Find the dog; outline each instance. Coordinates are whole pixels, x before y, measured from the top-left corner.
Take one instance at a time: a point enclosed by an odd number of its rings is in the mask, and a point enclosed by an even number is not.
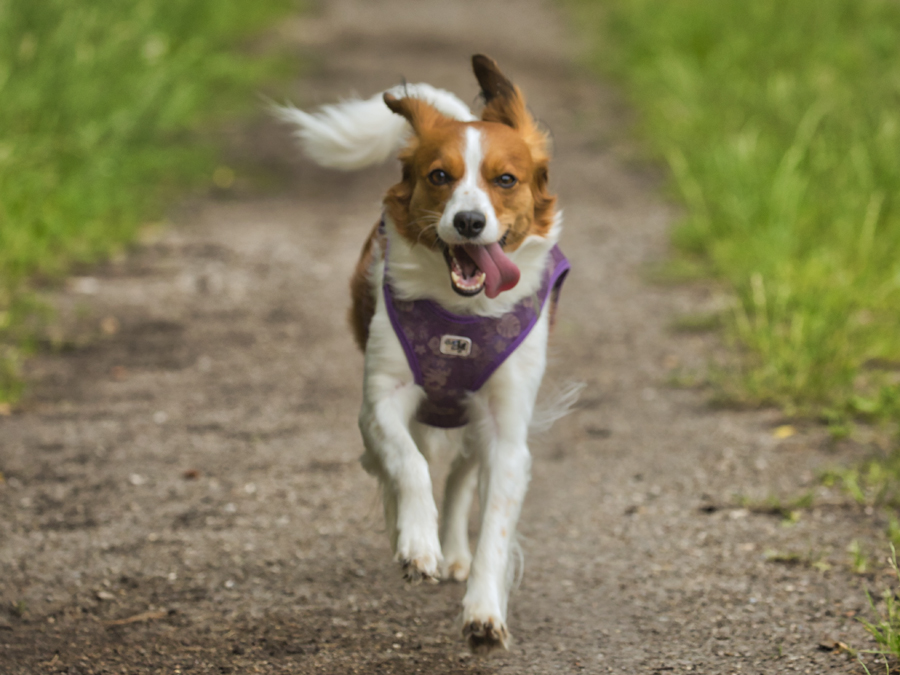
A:
[[[546,363],[546,349],[559,291],[569,267],[557,246],[562,217],[548,188],[549,137],[528,111],[522,93],[487,55],[474,55],[472,63],[485,106],[477,118],[457,96],[426,84],[400,85],[367,100],[353,99],[308,113],[289,107],[279,109],[279,116],[293,125],[306,155],[322,166],[349,171],[382,162],[398,150],[403,176],[384,196],[382,214],[363,246],[351,283],[350,322],[355,339],[365,356],[363,400],[358,420],[365,448],[361,464],[380,481],[386,524],[395,556],[409,582],[449,579],[468,583],[462,604],[462,633],[474,651],[508,648],[507,603],[516,568],[515,530],[530,477],[529,428]],[[427,460],[443,445],[455,453],[446,483],[440,525]],[[481,508],[480,529],[474,555],[469,550],[467,523],[476,484]]]

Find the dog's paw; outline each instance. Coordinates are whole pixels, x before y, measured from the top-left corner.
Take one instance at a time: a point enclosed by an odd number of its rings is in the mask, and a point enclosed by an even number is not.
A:
[[[509,634],[504,622],[495,617],[489,617],[485,619],[475,619],[464,622],[463,635],[472,651],[476,653],[488,653],[496,649],[508,650]]]
[[[468,554],[464,556],[451,556],[445,557],[443,568],[443,578],[449,580],[460,582],[465,581],[468,577],[471,565],[472,556]]]
[[[439,581],[439,574],[438,576],[439,565],[434,561],[433,557],[419,557],[414,559],[409,559],[401,558],[400,561],[402,567],[404,579],[411,584],[415,585],[425,581],[436,585]]]
[[[398,534],[395,552],[395,560],[399,562],[403,569],[404,578],[411,583],[418,583],[422,581],[437,583],[443,562],[442,551],[438,535],[436,511],[433,518],[421,517],[421,513],[417,513],[418,518],[408,518],[403,523],[398,522]]]
[[[409,582],[415,584],[424,581],[435,583],[439,581],[443,558],[436,528],[424,528],[417,530],[407,528],[401,530],[399,534],[395,559],[402,565],[404,578]]]

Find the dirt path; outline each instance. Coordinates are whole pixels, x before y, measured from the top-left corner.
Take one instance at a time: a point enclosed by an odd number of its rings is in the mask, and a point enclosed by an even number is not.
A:
[[[308,76],[297,83],[294,101],[304,107],[354,91],[367,95],[406,78],[445,87],[472,101],[477,91],[467,61],[475,50],[492,54],[520,86],[555,136],[553,179],[567,217],[563,245],[575,268],[565,289],[545,391],[575,379],[588,383],[578,410],[533,442],[534,476],[521,524],[525,577],[510,601],[514,650],[486,660],[467,655],[454,623],[462,589],[458,584],[407,588],[391,559],[373,481],[356,463],[362,448],[356,427],[362,364],[345,326],[348,275],[396,166],[349,175],[322,172],[295,157],[285,129],[268,122],[236,140],[238,151],[289,176],[289,186],[276,197],[242,196],[241,189],[202,202],[176,216],[177,227],[131,256],[71,285],[58,304],[82,325],[103,326],[113,335],[32,363],[33,394],[21,410],[0,425],[0,673],[595,673],[846,673],[860,670],[849,658],[819,649],[822,638],[869,645],[853,615],[866,603],[861,588],[885,581],[851,574],[846,547],[855,538],[874,551],[879,522],[836,501],[812,481],[817,469],[842,459],[817,431],[775,440],[778,414],[712,411],[701,393],[666,387],[671,368],[702,366],[714,344],[707,338],[672,334],[671,318],[715,301],[708,289],[662,288],[642,281],[645,266],[664,257],[670,212],[657,195],[655,179],[628,165],[630,152],[609,94],[573,67],[574,47],[557,11],[542,2],[371,2],[347,0],[290,24],[284,32],[312,55]],[[775,516],[740,507],[740,496],[756,500],[817,489],[817,505],[788,528]],[[767,560],[767,550],[798,556],[781,563]]]

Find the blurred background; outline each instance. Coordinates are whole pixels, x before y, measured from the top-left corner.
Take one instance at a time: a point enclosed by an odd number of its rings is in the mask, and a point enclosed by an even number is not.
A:
[[[295,62],[267,45],[260,32],[298,7],[296,2],[275,0],[249,4],[225,0],[160,2],[143,0],[83,2],[13,0],[0,5],[0,224],[0,337],[4,351],[0,359],[0,401],[14,401],[22,389],[17,369],[24,349],[27,354],[36,310],[34,297],[22,292],[26,287],[57,279],[77,266],[102,260],[125,249],[137,236],[140,226],[159,219],[171,203],[189,190],[211,184],[224,121],[258,106],[257,92],[263,84],[297,71]],[[227,173],[219,173],[217,182],[232,180]]]
[[[653,158],[667,165],[671,195],[685,208],[673,235],[677,253],[667,273],[686,278],[713,276],[724,280],[736,293],[736,306],[708,323],[725,322],[728,337],[748,352],[737,370],[717,374],[724,397],[772,405],[825,421],[835,434],[849,433],[852,418],[894,422],[900,412],[900,356],[898,230],[895,200],[899,178],[898,6],[889,0],[735,3],[571,0],[560,5],[582,46],[576,58],[600,75],[615,77],[634,107],[634,127]],[[22,388],[15,369],[34,307],[21,289],[124,250],[145,223],[157,220],[184,190],[231,184],[234,171],[220,164],[224,122],[259,110],[260,95],[290,96],[289,77],[303,69],[304,56],[270,28],[293,12],[315,13],[315,8],[289,0],[243,3],[219,1],[33,2],[9,0],[0,7],[0,83],[3,99],[0,127],[0,327],[5,353],[0,370],[0,400],[13,401]]]

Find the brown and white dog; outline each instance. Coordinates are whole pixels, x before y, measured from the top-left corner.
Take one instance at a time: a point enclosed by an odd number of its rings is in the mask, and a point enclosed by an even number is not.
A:
[[[399,149],[403,179],[386,192],[382,217],[367,239],[352,280],[351,323],[356,341],[365,353],[364,393],[359,423],[365,446],[362,465],[381,482],[387,528],[395,554],[408,580],[468,580],[462,609],[463,632],[473,650],[508,646],[507,601],[515,567],[514,534],[530,475],[528,432],[546,361],[546,349],[555,295],[537,306],[533,327],[477,390],[465,393],[465,424],[458,429],[440,429],[416,419],[427,395],[413,371],[411,349],[401,342],[390,305],[426,301],[457,317],[483,317],[500,322],[517,307],[530,303],[546,285],[551,253],[562,230],[555,197],[548,193],[548,139],[528,111],[521,93],[487,56],[475,55],[472,63],[486,104],[478,118],[454,94],[422,84],[398,86],[367,100],[356,99],[324,107],[312,115],[289,107],[278,110],[281,117],[295,125],[305,153],[320,165],[349,171],[383,161]],[[449,445],[455,454],[446,485],[440,527],[427,460],[437,448]],[[480,533],[473,558],[468,545],[467,522],[476,482],[481,506]],[[458,339],[446,357],[459,357],[452,349],[477,349]]]

